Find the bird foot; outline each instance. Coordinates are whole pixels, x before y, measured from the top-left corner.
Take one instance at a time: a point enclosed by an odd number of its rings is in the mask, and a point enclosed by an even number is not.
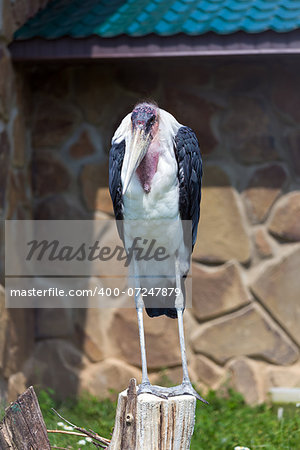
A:
[[[138,387],[137,395],[144,393],[149,393],[164,399],[171,397],[182,395],[191,395],[195,397],[199,400],[206,404],[210,404],[198,394],[190,382],[183,382],[181,385],[172,387],[163,387],[155,385],[151,385],[150,382],[143,382]]]
[[[169,390],[168,397],[170,397],[182,395],[191,395],[195,397],[202,402],[206,404],[209,404],[206,400],[201,397],[193,387],[191,383],[192,382],[183,382],[181,385],[172,387],[167,389]]]
[[[154,385],[151,385],[150,382],[142,382],[138,387],[137,395],[143,394],[144,393],[148,393],[159,397],[165,399],[167,399],[168,394],[164,391],[166,391],[166,388]]]

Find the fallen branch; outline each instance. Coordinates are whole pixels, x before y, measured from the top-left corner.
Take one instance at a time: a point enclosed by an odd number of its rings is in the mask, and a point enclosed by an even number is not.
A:
[[[75,435],[79,437],[86,437],[86,434],[78,432],[73,431],[59,430],[48,430],[47,428],[47,433],[57,433],[62,434]]]
[[[85,429],[77,426],[66,419],[61,415],[53,408],[52,409],[55,414],[65,422],[71,426],[76,430],[81,433],[84,437],[85,436],[92,438],[92,439],[97,442],[92,442],[95,446],[103,448],[107,448],[110,444],[110,440],[102,437],[92,430],[88,431]]]

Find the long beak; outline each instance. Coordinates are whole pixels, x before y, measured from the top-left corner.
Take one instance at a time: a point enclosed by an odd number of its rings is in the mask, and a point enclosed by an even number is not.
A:
[[[123,186],[122,194],[125,195],[126,192],[134,174],[140,163],[144,157],[147,151],[151,141],[151,137],[145,133],[143,129],[136,129],[133,134],[133,136],[130,148],[127,150],[130,152],[128,156],[128,162],[127,169]]]

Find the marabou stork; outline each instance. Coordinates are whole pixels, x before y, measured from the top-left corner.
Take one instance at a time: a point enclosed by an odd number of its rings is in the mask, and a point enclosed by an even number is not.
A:
[[[109,159],[109,186],[119,233],[127,251],[132,244],[135,236],[139,235],[148,238],[154,238],[167,249],[169,255],[173,257],[173,281],[167,280],[167,285],[161,278],[159,286],[176,286],[176,294],[166,306],[165,297],[156,298],[155,306],[146,306],[147,314],[151,317],[165,315],[171,318],[178,318],[178,324],[183,373],[182,385],[168,388],[151,385],[148,377],[146,357],[143,318],[144,298],[136,292],[135,298],[138,320],[142,365],[142,382],[139,386],[138,393],[150,393],[164,398],[184,394],[191,394],[206,403],[193,388],[188,374],[183,327],[183,313],[185,305],[184,281],[189,269],[191,252],[196,240],[200,211],[202,164],[201,154],[196,136],[190,128],[182,125],[169,113],[152,103],[144,102],[136,105],[132,112],[125,117],[113,136]],[[144,277],[148,272],[147,261],[135,261],[133,268],[136,287],[145,286],[149,288],[156,282],[154,277]],[[191,221],[191,248],[187,248],[183,230],[182,221]]]

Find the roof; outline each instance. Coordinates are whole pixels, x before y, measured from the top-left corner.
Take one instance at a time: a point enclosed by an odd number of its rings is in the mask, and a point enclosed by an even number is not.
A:
[[[241,31],[248,33],[259,33],[270,30],[280,33],[288,32],[300,28],[300,0],[83,0],[51,0],[44,9],[40,11],[15,33],[15,39],[27,39],[39,37],[47,39],[55,39],[65,37],[84,38],[96,35],[105,38],[109,38],[124,35],[135,37],[153,34],[161,36],[170,36],[182,33],[188,35],[199,35],[210,32],[218,34],[229,34]]]
[[[50,0],[47,6],[26,22],[15,34],[15,39],[9,47],[14,61],[38,61],[77,60],[180,56],[202,56],[268,54],[300,54],[300,0]]]

